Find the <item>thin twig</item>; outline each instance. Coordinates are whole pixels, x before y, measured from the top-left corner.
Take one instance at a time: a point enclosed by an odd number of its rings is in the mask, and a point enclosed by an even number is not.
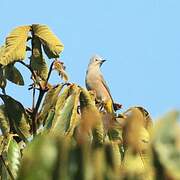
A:
[[[30,65],[27,64],[22,61],[17,61],[29,69],[34,78],[35,79],[36,79],[36,75],[34,71],[33,70]]]
[[[35,88],[33,86],[33,95],[32,106],[32,110],[34,110],[35,104]]]
[[[37,116],[40,105],[44,95],[46,91],[44,90],[40,89],[38,98],[35,108],[33,109],[32,118],[33,133],[35,135],[36,135],[37,127],[36,125],[37,121]]]
[[[50,68],[48,74],[48,76],[46,80],[45,87],[47,86],[50,76],[52,72],[54,63],[56,60],[56,59],[51,63]]]
[[[32,75],[35,80],[37,80],[37,76],[35,72],[33,70],[30,65],[27,64],[22,61],[16,61],[18,62],[25,66],[27,68],[28,68]],[[41,89],[42,87],[42,86],[39,82],[38,84]]]
[[[3,95],[7,95],[6,94],[5,88],[2,88],[2,91]]]

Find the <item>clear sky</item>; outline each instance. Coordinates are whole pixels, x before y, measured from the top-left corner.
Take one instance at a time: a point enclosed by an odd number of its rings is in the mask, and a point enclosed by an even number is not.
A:
[[[65,63],[71,81],[85,87],[84,80],[87,65],[92,54],[99,54],[108,61],[101,67],[115,101],[123,104],[125,110],[129,107],[136,105],[144,106],[154,117],[158,116],[169,110],[176,108],[180,108],[180,29],[180,0],[174,0],[88,0],[90,1],[82,0],[32,0],[28,1],[22,0],[1,0],[0,23],[0,44],[3,44],[5,38],[12,29],[17,26],[35,23],[47,24],[61,40],[65,47],[64,51],[61,58]],[[8,93],[23,103],[27,106],[31,105],[30,97],[31,93],[26,90],[29,82],[27,82],[25,87],[18,87],[9,83],[8,86]],[[26,73],[26,81],[30,75]]]

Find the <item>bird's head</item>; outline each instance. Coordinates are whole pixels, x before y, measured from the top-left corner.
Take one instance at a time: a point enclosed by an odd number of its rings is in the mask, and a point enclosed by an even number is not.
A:
[[[91,60],[90,58],[89,66],[94,67],[99,67],[107,60],[105,60],[101,57],[97,55],[93,55],[95,56],[92,56]]]

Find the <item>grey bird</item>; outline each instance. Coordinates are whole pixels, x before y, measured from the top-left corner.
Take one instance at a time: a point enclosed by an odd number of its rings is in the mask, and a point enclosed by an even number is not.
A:
[[[101,65],[107,60],[102,59],[100,56],[96,55],[90,59],[90,60],[86,74],[86,78],[85,80],[86,84],[86,88],[89,90],[94,91],[96,94],[96,99],[104,104],[104,107],[107,112],[112,114],[114,113],[113,102],[112,95],[111,97],[110,91],[105,80],[104,81],[103,75],[100,69]]]

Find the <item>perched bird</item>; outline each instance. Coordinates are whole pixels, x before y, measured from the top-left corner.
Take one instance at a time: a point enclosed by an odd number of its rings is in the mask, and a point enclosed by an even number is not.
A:
[[[102,59],[100,56],[96,55],[90,59],[90,60],[86,74],[86,78],[85,80],[86,84],[86,88],[89,90],[93,91],[96,93],[96,97],[97,101],[98,101],[103,104],[105,109],[108,112],[106,113],[114,114],[113,101],[112,97],[110,93],[110,91],[104,79],[101,71],[100,70],[101,65],[107,60]]]

